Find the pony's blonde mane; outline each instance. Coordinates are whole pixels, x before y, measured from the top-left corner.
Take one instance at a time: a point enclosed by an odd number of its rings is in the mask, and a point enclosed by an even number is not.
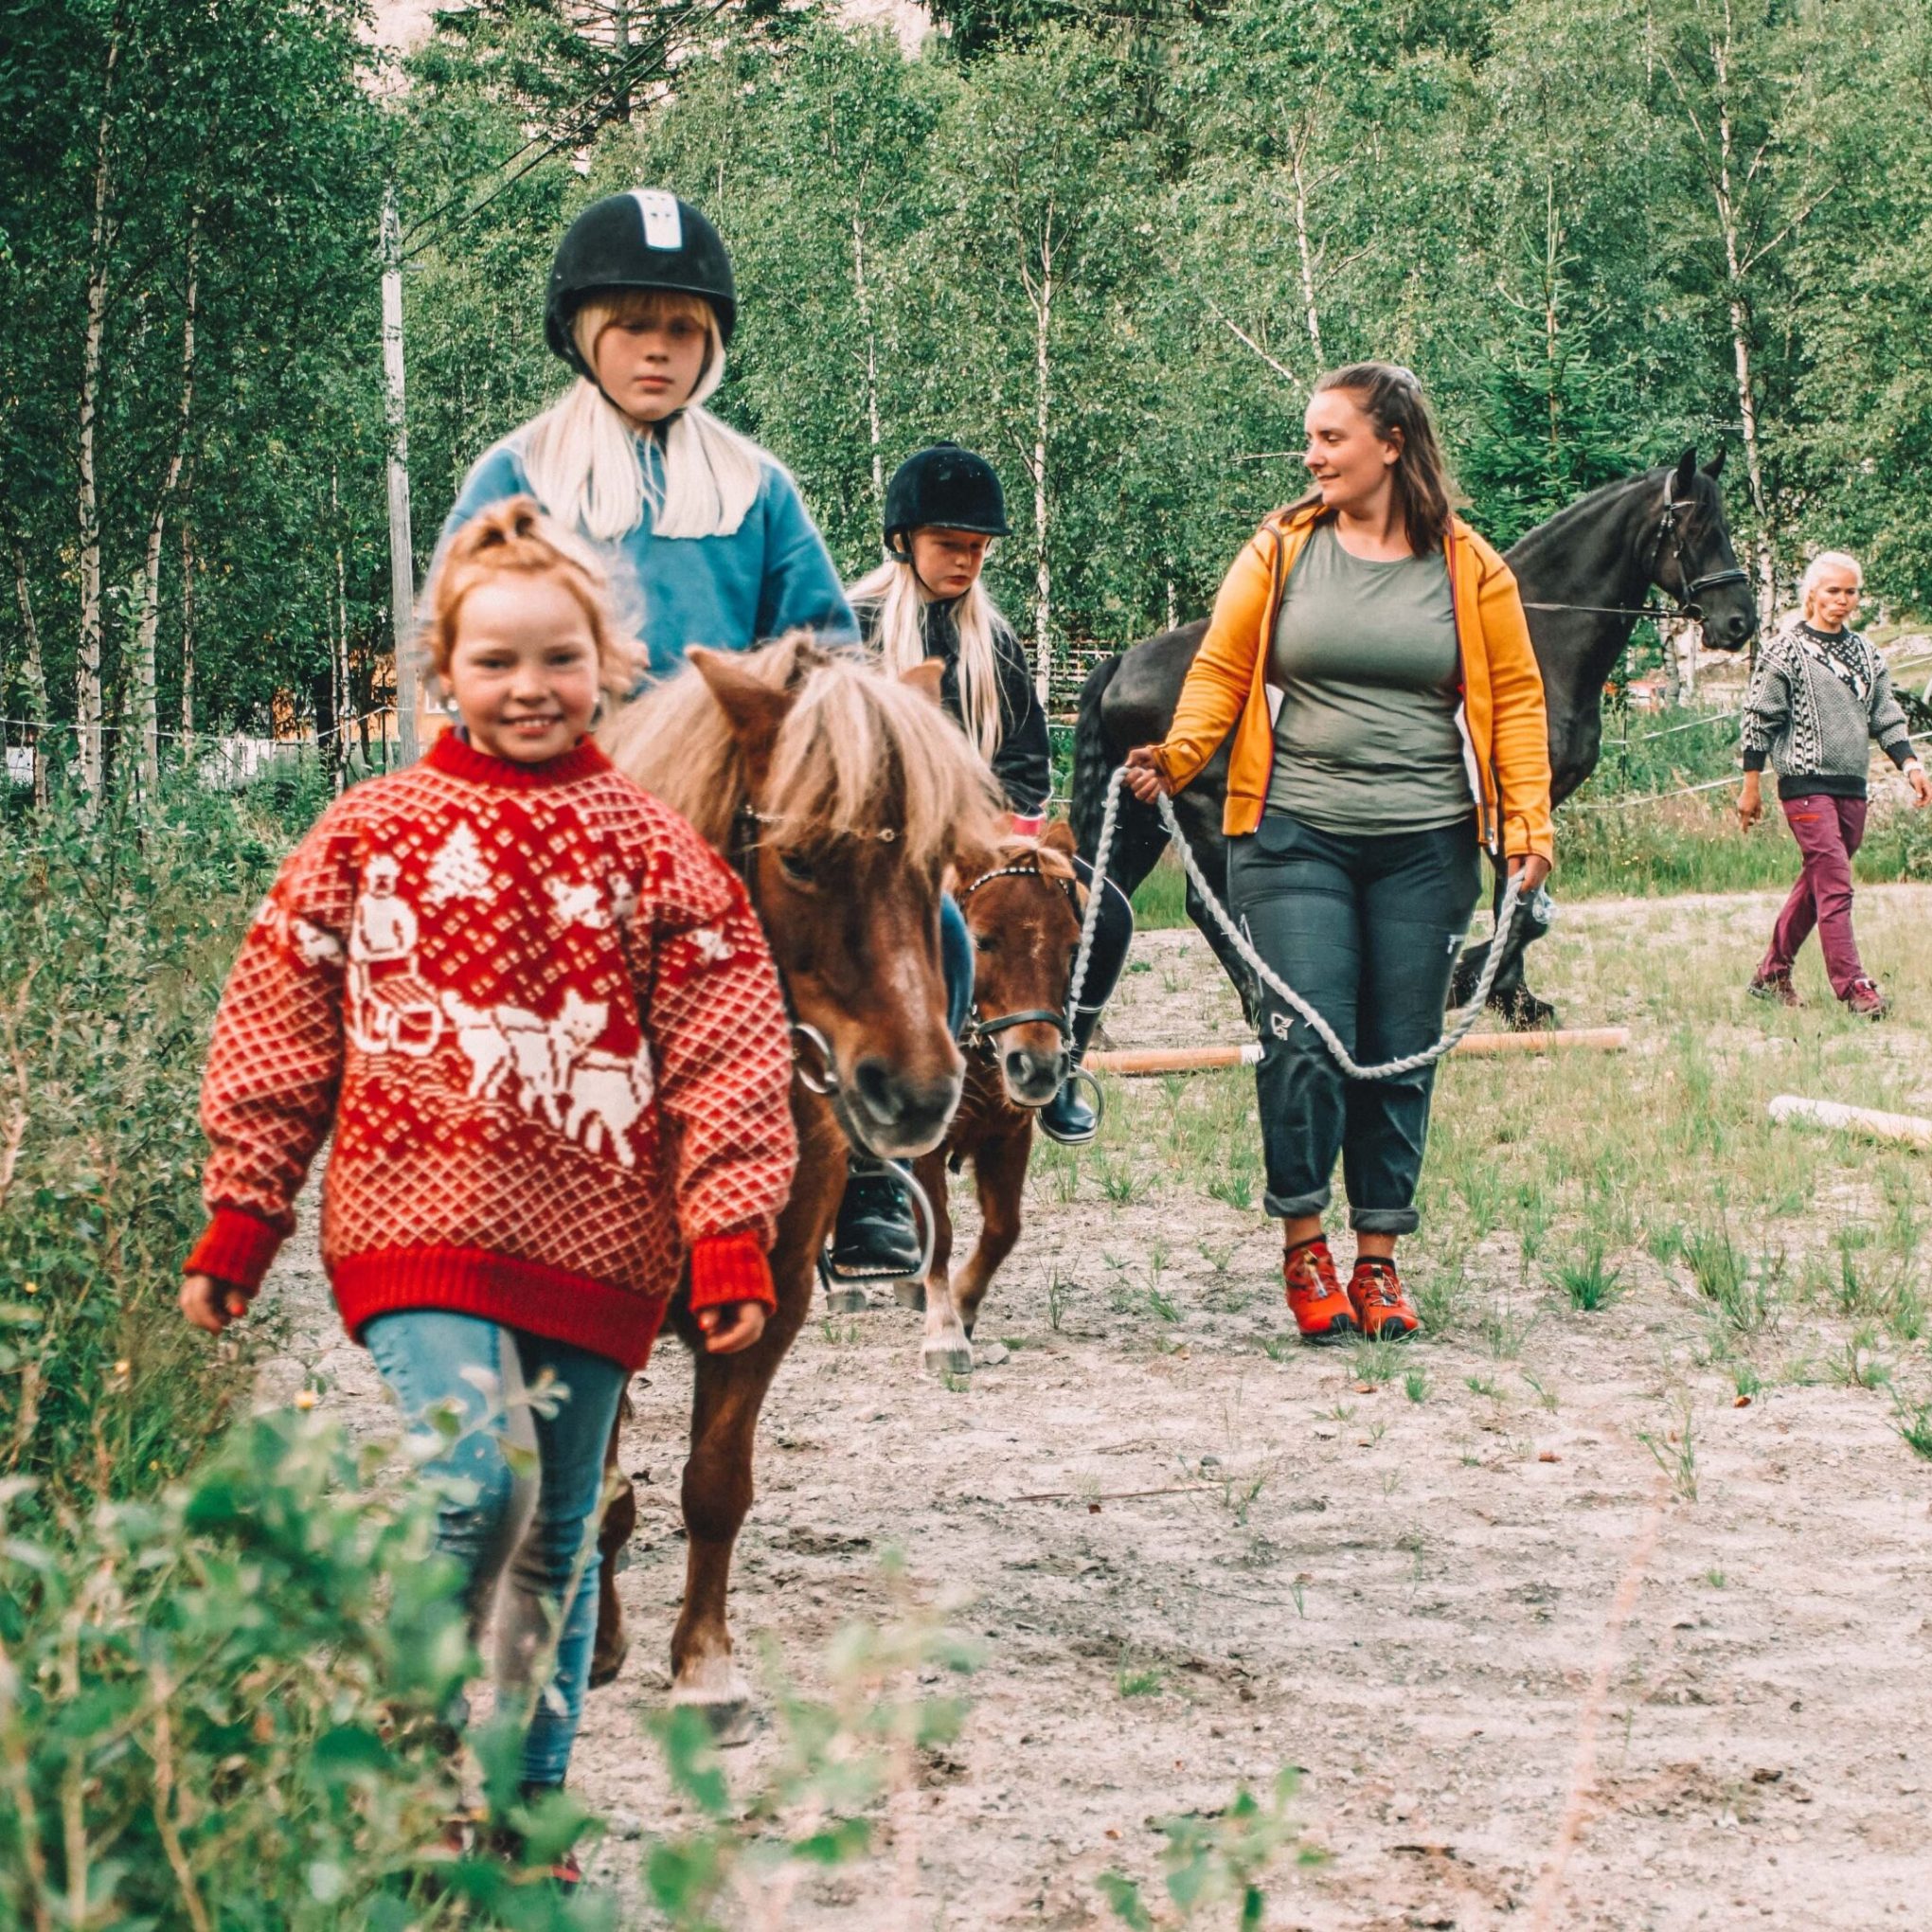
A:
[[[739,665],[773,689],[796,693],[775,742],[760,809],[768,821],[760,835],[779,842],[869,838],[889,831],[916,868],[945,864],[959,850],[995,842],[1004,829],[996,786],[970,742],[930,697],[883,673],[867,655],[821,650],[806,634],[796,633],[739,657]],[[622,708],[599,735],[617,769],[686,816],[713,849],[729,853],[734,817],[749,796],[745,762],[724,712],[697,670],[689,667]]]

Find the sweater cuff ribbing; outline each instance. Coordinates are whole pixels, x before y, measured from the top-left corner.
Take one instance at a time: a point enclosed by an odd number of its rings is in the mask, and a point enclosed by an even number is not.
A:
[[[1745,747],[1742,753],[1742,767],[1746,772],[1762,772],[1765,767],[1768,754],[1763,749]]]
[[[252,1296],[259,1288],[285,1236],[258,1216],[226,1206],[216,1209],[210,1223],[188,1258],[184,1273],[206,1275]]]
[[[756,1236],[747,1232],[700,1239],[691,1247],[689,1302],[692,1311],[742,1301],[755,1301],[771,1310],[778,1304],[765,1247]]]

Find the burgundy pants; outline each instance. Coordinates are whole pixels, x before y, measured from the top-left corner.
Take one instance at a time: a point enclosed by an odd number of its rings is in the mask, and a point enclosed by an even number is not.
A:
[[[1853,888],[1851,861],[1863,840],[1868,808],[1866,799],[1816,795],[1780,801],[1800,850],[1803,869],[1780,914],[1759,976],[1789,972],[1801,946],[1816,925],[1833,992],[1842,1000],[1864,975],[1851,921]]]

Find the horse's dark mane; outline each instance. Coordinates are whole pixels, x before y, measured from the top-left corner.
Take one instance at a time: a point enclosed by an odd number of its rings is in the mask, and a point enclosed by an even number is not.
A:
[[[1512,557],[1530,557],[1550,545],[1573,545],[1578,525],[1599,518],[1607,501],[1656,486],[1670,473],[1671,465],[1661,465],[1607,482],[1562,510],[1555,516],[1525,532],[1510,548]]]

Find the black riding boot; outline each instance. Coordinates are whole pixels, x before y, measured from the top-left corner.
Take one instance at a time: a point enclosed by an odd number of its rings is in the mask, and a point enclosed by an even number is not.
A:
[[[1053,1099],[1037,1115],[1039,1128],[1053,1140],[1069,1146],[1086,1145],[1096,1137],[1100,1123],[1096,1112],[1081,1098],[1079,1082],[1071,1076],[1081,1064],[1100,1017],[1100,1010],[1080,1008],[1074,1017],[1068,1076]]]
[[[890,1280],[918,1276],[923,1256],[910,1196],[884,1162],[855,1154],[849,1157],[848,1182],[838,1214],[832,1250],[832,1268],[839,1274]]]

